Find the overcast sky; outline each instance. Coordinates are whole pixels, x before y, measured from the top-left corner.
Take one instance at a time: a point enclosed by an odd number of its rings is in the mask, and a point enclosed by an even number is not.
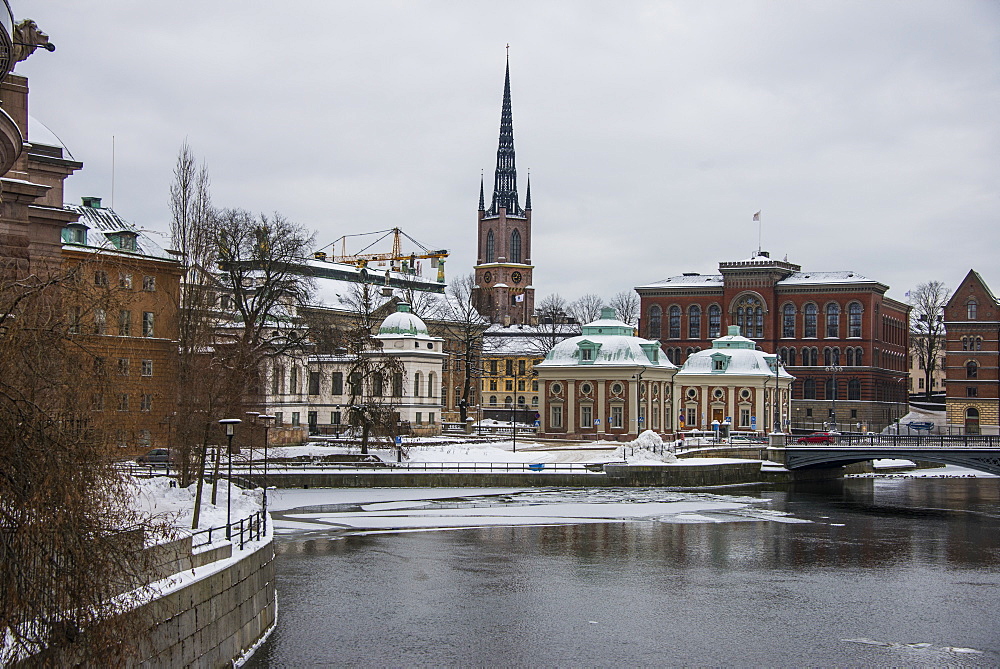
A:
[[[85,168],[67,182],[67,201],[94,194],[111,203],[112,135],[116,145],[115,210],[140,226],[167,231],[170,173],[185,138],[210,168],[216,205],[279,212],[317,232],[318,247],[344,235],[399,226],[429,247],[450,249],[449,276],[466,273],[475,262],[475,227],[480,171],[485,169],[488,198],[495,164],[506,43],[510,43],[514,131],[522,204],[527,169],[533,180],[535,286],[539,296],[557,291],[569,300],[589,291],[605,295],[687,271],[716,272],[718,261],[745,259],[758,247],[753,212],[762,210],[764,250],[814,271],[851,269],[890,285],[894,297],[931,278],[956,286],[969,268],[977,268],[1000,294],[1000,5],[994,1],[543,2],[222,1],[12,0],[17,18],[33,18],[57,46],[56,53],[38,52],[16,70],[30,77],[32,114],[58,134]]]

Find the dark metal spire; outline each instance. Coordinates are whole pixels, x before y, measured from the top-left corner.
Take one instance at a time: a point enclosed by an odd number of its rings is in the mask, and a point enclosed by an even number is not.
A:
[[[527,177],[526,191],[526,195],[525,210],[532,210],[531,199],[530,174],[530,167],[529,169]]]
[[[479,211],[485,211],[484,188],[484,178],[481,173],[481,184],[479,198]]]
[[[500,208],[506,208],[507,215],[524,215],[518,200],[512,120],[510,89],[509,62],[509,56],[506,68],[501,118],[495,177],[495,183],[491,207],[488,214],[497,216]]]

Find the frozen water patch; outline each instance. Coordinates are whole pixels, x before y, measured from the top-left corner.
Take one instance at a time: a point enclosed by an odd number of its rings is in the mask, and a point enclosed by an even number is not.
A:
[[[889,649],[920,651],[926,651],[930,653],[937,654],[980,655],[985,652],[976,649],[954,646],[937,646],[926,642],[906,643],[888,642],[875,640],[867,638],[852,638],[850,639],[842,639],[843,642],[860,644]]]
[[[809,521],[761,507],[766,501],[759,498],[708,494],[667,492],[659,489],[535,489],[531,490],[464,491],[451,497],[439,497],[440,491],[423,491],[424,497],[415,496],[412,490],[399,490],[395,501],[384,496],[374,501],[364,491],[354,500],[338,491],[331,497],[324,497],[320,490],[312,498],[313,504],[274,514],[274,526],[284,536],[298,532],[314,535],[326,528],[336,535],[394,531],[411,531],[503,526],[589,524],[615,522],[706,523],[759,522],[801,523]]]

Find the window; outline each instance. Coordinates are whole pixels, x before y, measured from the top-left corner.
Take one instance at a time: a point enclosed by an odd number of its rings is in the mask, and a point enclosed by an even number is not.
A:
[[[354,397],[358,397],[362,396],[362,378],[360,372],[351,372],[348,378],[348,382],[350,387],[349,393]],[[398,374],[400,382],[399,385],[399,391],[398,395],[402,395],[402,375]],[[394,392],[396,389],[394,384],[394,386]]]
[[[428,415],[428,423],[432,425],[435,421],[435,413],[433,412],[429,412]]]
[[[828,378],[825,383],[825,399],[832,400],[839,399],[838,392],[837,384],[835,378]]]
[[[848,400],[861,400],[861,382],[857,379],[851,379],[848,383]]]
[[[517,360],[518,371],[518,375],[522,375],[526,374],[526,360]]]
[[[521,236],[518,230],[514,228],[510,235],[510,255],[509,262],[516,263],[521,263]]]
[[[816,399],[816,383],[815,379],[805,379],[803,383],[803,399]]]
[[[697,305],[691,305],[688,310],[688,322],[689,326],[688,339],[701,339],[701,308]]]
[[[763,306],[761,300],[755,296],[748,295],[741,298],[735,305],[734,311],[736,318],[736,323],[740,328],[741,333],[748,338],[761,338],[764,336],[763,319]]]
[[[647,338],[657,340],[661,337],[661,307],[658,305],[652,305],[649,310],[649,315],[647,329]]]
[[[498,361],[494,359],[495,360],[490,360],[490,373],[494,375],[498,374]]]
[[[848,337],[853,338],[860,338],[862,335],[862,308],[860,303],[856,302],[851,302],[848,307]]]
[[[807,408],[806,411],[806,417],[813,417],[813,409],[811,408]]]
[[[319,395],[320,391],[320,371],[308,371],[308,395]]]
[[[393,373],[392,384],[392,395],[395,397],[401,397],[403,393],[403,377],[402,373]]]
[[[486,250],[485,263],[491,263],[495,262],[495,240],[493,232],[491,228],[488,232],[486,240]]]
[[[854,419],[858,418],[858,410],[856,409],[851,409],[851,413],[850,415],[852,419]]]
[[[95,308],[94,313],[94,332],[98,335],[103,335],[107,333],[106,318],[106,313],[104,309],[100,308]]]
[[[691,428],[697,426],[698,422],[698,415],[696,407],[688,407],[686,410],[686,419],[685,423],[687,427]]]
[[[982,350],[982,338],[977,336],[974,340],[974,350],[978,350],[976,351]]]
[[[539,388],[539,383],[537,379],[533,379],[535,380],[532,380],[531,388],[532,392],[538,392]]]
[[[118,358],[118,370],[120,375],[125,376],[129,375],[129,358]]]
[[[283,384],[284,368],[276,364],[272,371],[271,395],[276,395],[283,392]]]
[[[154,316],[153,312],[143,312],[142,332],[144,337],[154,337]]]
[[[120,310],[119,317],[119,336],[131,336],[131,312],[128,310]]]
[[[563,407],[560,405],[552,405],[550,408],[550,428],[561,428],[563,424]]]
[[[809,338],[817,338],[817,316],[818,310],[815,304],[810,303],[805,306],[804,313],[804,337]]]
[[[142,290],[148,292],[155,292],[156,288],[156,277],[151,275],[145,275],[143,278]]]
[[[977,320],[977,305],[976,301],[972,300],[967,303],[967,320]]]
[[[298,378],[298,367],[293,365],[290,370],[289,392],[295,394],[299,393]]]
[[[275,417],[275,425],[283,425],[283,412],[276,412],[274,413]]]
[[[970,350],[970,343],[968,338],[963,336],[962,341],[962,350],[965,351]]]
[[[581,361],[593,361],[593,349],[589,348],[581,349]]]
[[[118,411],[125,412],[129,411],[129,397],[128,393],[118,393]]]
[[[708,308],[709,326],[709,330],[708,334],[709,338],[718,338],[721,334],[721,308],[717,305],[713,304]]]
[[[514,381],[509,379],[505,381],[505,391],[510,392],[512,392],[514,388],[513,382]]]
[[[920,377],[919,379],[918,377],[918,389],[924,389],[925,387],[925,381],[924,377]]]
[[[152,407],[152,394],[141,394],[141,403],[140,407],[141,411],[146,412],[150,412]]]
[[[580,428],[589,428],[593,426],[593,408],[590,404],[580,406]]]
[[[153,361],[150,359],[143,359],[141,362],[141,376],[146,377],[153,377]]]
[[[95,270],[94,281],[95,285],[98,286],[106,287],[109,285],[109,281],[107,272],[103,270]]]
[[[795,338],[795,320],[796,310],[794,305],[789,303],[789,304],[784,305],[782,313],[782,338]]]
[[[498,390],[498,381],[495,379],[490,379],[489,382],[489,389],[490,391],[494,391]]]
[[[978,377],[978,364],[974,361],[970,361],[966,363],[966,375],[968,379],[974,379]]]
[[[713,371],[725,371],[725,360],[721,358],[713,359]]]
[[[81,307],[77,306],[69,308],[68,323],[68,332],[74,334],[79,334],[81,331]]]
[[[524,392],[526,389],[526,384],[525,380],[521,379],[517,381],[517,388],[518,392]]]
[[[680,338],[681,334],[681,311],[680,307],[675,305],[669,308],[668,325],[668,337],[674,339]]]
[[[839,305],[835,303],[827,304],[826,311],[826,338],[839,338],[839,325],[840,309]]]
[[[339,425],[341,422],[341,411],[335,411],[331,412],[331,416],[330,421],[332,425]]]
[[[119,273],[119,287],[123,289],[131,289],[133,281],[133,275],[130,273]]]
[[[619,405],[613,405],[611,409],[610,423],[612,428],[618,429],[622,428],[623,422],[623,406]]]
[[[977,391],[978,391],[977,387],[967,387],[966,390],[966,396],[969,397],[973,397],[971,398],[977,397]]]
[[[436,398],[439,396],[439,392],[436,386],[436,375],[431,371],[428,375],[427,396],[432,398]]]
[[[864,349],[859,347],[860,348],[855,348],[855,366],[863,366]]]
[[[292,426],[300,426],[300,412],[291,412],[291,422]]]
[[[415,423],[419,425],[420,424],[422,423],[422,412],[416,412],[415,415]]]
[[[749,407],[740,407],[740,413],[739,426],[750,426],[750,415],[751,415]]]
[[[495,396],[490,396],[489,400],[489,404],[492,406],[496,406],[497,404],[497,397]]]
[[[332,375],[332,395],[343,395],[344,385],[344,377],[343,372],[336,371]]]

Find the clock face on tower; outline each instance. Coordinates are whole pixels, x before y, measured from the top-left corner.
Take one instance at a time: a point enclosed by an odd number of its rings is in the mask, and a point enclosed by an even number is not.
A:
[[[522,276],[521,272],[517,271],[514,271],[511,276],[512,280],[515,284],[519,284],[522,280]]]
[[[483,274],[483,279],[485,283],[489,283],[492,281],[492,277],[491,272],[488,271]]]

